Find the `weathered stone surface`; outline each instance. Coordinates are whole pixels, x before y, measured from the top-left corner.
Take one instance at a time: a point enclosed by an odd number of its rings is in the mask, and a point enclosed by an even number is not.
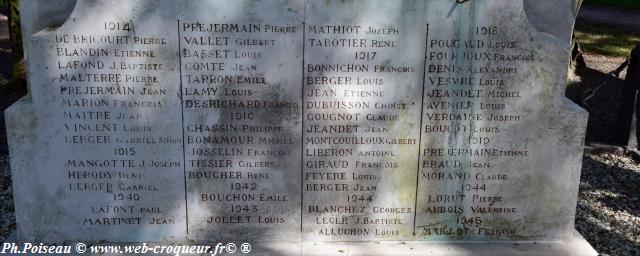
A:
[[[403,240],[412,238],[415,197],[415,181],[418,156],[417,149],[420,132],[420,110],[424,63],[424,41],[426,30],[424,1],[382,1],[370,1],[364,9],[359,1],[335,1],[323,2],[309,1],[306,9],[305,74],[304,88],[305,106],[303,118],[304,126],[303,232],[306,239],[317,240]],[[334,39],[351,39],[345,44],[334,44]],[[334,79],[325,84],[321,78]],[[331,132],[331,128],[343,129],[339,132]],[[337,108],[338,103],[350,106]],[[338,70],[324,71],[339,66]],[[334,107],[323,107],[331,102]],[[332,120],[323,116],[336,117]],[[336,206],[345,208],[335,210]],[[336,33],[333,28],[341,30]]]
[[[7,111],[19,232],[22,237],[43,241],[76,240],[145,241],[233,239],[280,241],[568,241],[573,239],[573,227],[586,113],[563,98],[571,34],[576,2],[565,0],[558,6],[546,2],[481,0],[458,4],[453,1],[345,1],[261,0],[135,1],[78,1],[72,14],[61,27],[57,18],[26,22],[31,96]],[[37,14],[43,9],[26,0],[22,8]],[[57,6],[74,6],[63,1]]]
[[[580,167],[585,121],[585,112],[571,107],[571,103],[563,102],[566,60],[570,37],[561,40],[530,25],[528,13],[522,11],[522,2],[475,1],[455,7],[449,12],[440,12],[451,4],[444,1],[434,1],[427,4],[427,22],[430,26],[427,42],[427,61],[424,128],[442,131],[423,134],[422,147],[416,224],[416,232],[419,237],[437,240],[461,239],[470,240],[551,240],[568,239],[573,229],[573,222]],[[443,102],[453,102],[466,106],[447,109],[431,107]],[[454,84],[435,79],[460,78],[462,83]],[[456,58],[439,57],[448,55]]]
[[[300,102],[302,73],[298,72],[302,63],[302,30],[297,26],[303,19],[303,5],[296,1],[193,1],[183,7],[179,14],[180,26],[184,121],[187,185],[187,195],[190,233],[198,240],[208,240],[214,237],[229,239],[242,237],[259,237],[264,240],[300,240],[300,161],[292,161],[292,157],[298,159],[301,153],[301,109]],[[232,26],[224,29],[225,24],[240,24],[237,28]],[[208,29],[220,30],[212,33]],[[207,11],[198,15],[201,9]]]
[[[20,17],[30,17],[26,20],[20,22],[23,47],[23,49],[30,49],[30,37],[37,32],[47,28],[60,26],[69,16],[72,12],[76,4],[76,0],[52,0],[48,1],[17,1],[20,8]],[[27,52],[23,52],[23,57],[26,57]]]

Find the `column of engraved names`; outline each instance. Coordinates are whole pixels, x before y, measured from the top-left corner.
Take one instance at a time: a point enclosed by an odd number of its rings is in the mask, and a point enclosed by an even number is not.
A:
[[[422,59],[414,57],[423,53],[420,49],[411,48],[410,40],[423,41],[422,33],[411,33],[400,25],[407,21],[399,17],[391,9],[389,14],[372,24],[326,23],[314,20],[315,9],[313,14],[308,10],[305,46],[304,86],[303,215],[303,228],[305,239],[330,240],[401,239],[412,236],[415,187],[406,184],[415,184],[415,163],[417,156],[418,127],[403,124],[419,123],[420,95],[413,92],[420,91],[422,79]],[[339,20],[351,18],[335,13]]]
[[[184,203],[181,184],[167,184],[164,179],[182,178],[182,158],[177,154],[167,154],[162,152],[180,151],[182,142],[179,124],[163,124],[165,118],[179,113],[179,100],[168,95],[174,95],[178,91],[173,89],[178,76],[172,73],[175,68],[173,64],[165,62],[166,53],[176,52],[166,34],[145,32],[142,27],[134,34],[134,24],[129,21],[105,21],[97,24],[95,31],[83,31],[55,34],[54,61],[46,68],[56,70],[55,86],[59,88],[63,136],[70,153],[67,159],[60,159],[65,169],[64,175],[68,180],[66,191],[78,202],[90,202],[79,206],[75,210],[82,217],[77,220],[78,225],[95,230],[113,229],[122,232],[144,228],[168,231],[183,228],[183,211],[177,211]]]
[[[433,239],[475,237],[487,239],[504,239],[516,234],[516,228],[503,219],[512,218],[518,211],[517,202],[507,200],[500,192],[512,185],[511,164],[527,157],[529,153],[524,143],[514,143],[508,139],[514,133],[513,126],[524,120],[524,112],[516,107],[521,103],[521,87],[513,79],[519,72],[518,64],[531,62],[536,57],[527,50],[518,49],[518,42],[509,39],[508,35],[501,27],[489,24],[485,26],[470,26],[461,38],[454,36],[449,32],[444,32],[446,28],[437,28],[427,42],[426,90],[425,90],[423,138],[430,138],[430,142],[423,141],[420,163],[417,226],[416,233],[421,237]]]
[[[299,34],[299,28],[290,24],[248,23],[180,22],[183,93],[185,117],[184,125],[186,142],[187,186],[189,193],[189,220],[196,236],[201,238],[226,236],[237,238],[237,231],[247,232],[254,239],[294,239],[299,226],[299,205],[299,185],[295,185],[300,162],[289,160],[299,155],[299,86],[300,76],[297,71],[302,60],[293,54],[284,56],[277,53],[298,47],[291,45]]]

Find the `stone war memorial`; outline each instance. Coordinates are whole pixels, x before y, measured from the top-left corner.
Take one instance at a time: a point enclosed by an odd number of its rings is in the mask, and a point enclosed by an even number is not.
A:
[[[395,0],[189,0],[82,0],[32,1],[21,1],[30,94],[6,111],[19,240],[53,243],[71,241],[186,244],[216,242],[251,242],[254,255],[597,255],[590,245],[573,229],[587,114],[564,97],[573,25],[580,2],[576,0]]]

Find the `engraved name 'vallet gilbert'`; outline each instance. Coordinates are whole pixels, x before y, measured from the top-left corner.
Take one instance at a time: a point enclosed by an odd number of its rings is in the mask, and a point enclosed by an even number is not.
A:
[[[62,11],[36,1],[23,2],[23,13],[55,12],[39,23],[25,22],[30,94],[7,111],[9,137],[19,237],[41,241],[79,240],[102,241],[207,241],[212,240],[283,241],[570,241],[575,237],[573,228],[586,114],[563,98],[570,33],[574,16],[545,11],[559,6],[545,2],[484,0],[320,1],[289,0],[97,1],[79,0]],[[542,16],[560,30],[551,29],[537,21]]]

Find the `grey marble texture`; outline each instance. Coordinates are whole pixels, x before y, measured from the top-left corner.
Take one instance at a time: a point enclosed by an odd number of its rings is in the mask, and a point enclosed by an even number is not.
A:
[[[574,242],[574,218],[587,113],[564,97],[572,27],[579,4],[575,1],[479,0],[460,4],[444,0],[422,1],[311,1],[297,0],[99,1],[21,1],[24,28],[30,95],[6,111],[19,237],[29,240],[46,241],[74,240],[131,242],[146,241],[208,241],[216,239],[251,241],[441,241],[478,242],[497,241]]]

